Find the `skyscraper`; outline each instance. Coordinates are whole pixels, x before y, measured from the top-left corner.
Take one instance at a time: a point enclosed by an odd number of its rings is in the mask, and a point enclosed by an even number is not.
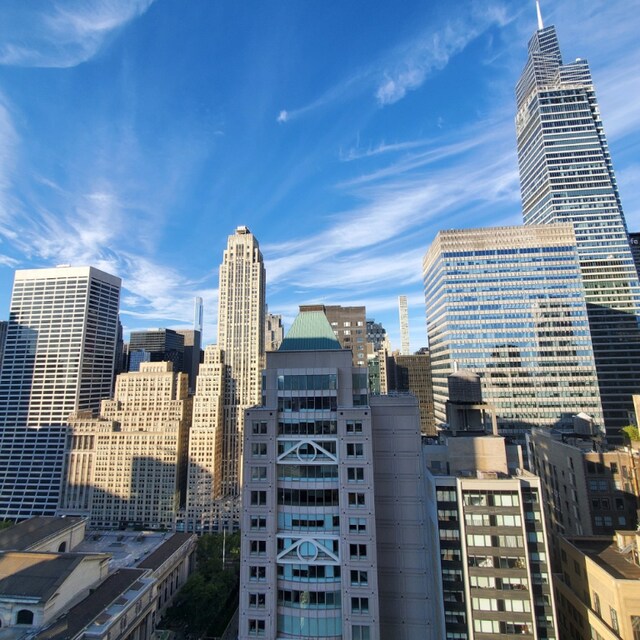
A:
[[[575,230],[586,296],[589,322],[607,433],[615,437],[628,420],[628,412],[632,410],[631,396],[640,386],[640,331],[638,325],[638,314],[640,307],[640,286],[631,253],[618,190],[588,63],[581,59],[563,64],[555,28],[543,26],[538,6],[538,29],[529,42],[527,62],[516,87],[517,111],[516,123],[519,166],[524,220],[525,224],[573,223]]]
[[[142,331],[132,331],[129,344],[130,360],[129,371],[138,371],[140,362],[157,362],[168,361],[172,362],[175,371],[184,371],[184,336],[171,329],[160,328]]]
[[[399,309],[399,316],[401,339],[401,355],[405,356],[410,355],[410,341],[407,296],[402,295],[398,297]]]
[[[259,404],[261,396],[261,371],[264,359],[265,295],[265,270],[258,242],[246,226],[239,226],[233,235],[229,236],[219,273],[218,346],[224,353],[224,360],[228,377],[225,382],[223,421],[222,478],[222,495],[239,496],[241,480],[242,439],[245,408]]]
[[[441,231],[424,257],[423,267],[436,425],[446,423],[446,402],[448,395],[448,376],[459,369],[468,369],[481,376],[484,400],[493,405],[501,434],[518,437],[522,441],[532,426],[573,428],[572,416],[581,412],[589,414],[600,428],[603,421],[574,231],[570,224]]]
[[[65,427],[69,415],[81,409],[98,410],[101,399],[110,397],[112,389],[121,279],[90,267],[59,267],[50,269],[16,271],[2,369],[0,375],[0,518],[22,518],[34,515],[53,515],[58,505],[64,453]]]
[[[441,604],[433,570],[435,532],[426,523],[424,470],[420,447],[417,404],[412,396],[368,396],[366,369],[353,366],[351,352],[341,348],[322,310],[300,312],[278,351],[267,353],[263,405],[247,411],[245,437],[246,448],[243,510],[239,639],[246,640],[253,637],[351,639],[356,640],[441,638]]]

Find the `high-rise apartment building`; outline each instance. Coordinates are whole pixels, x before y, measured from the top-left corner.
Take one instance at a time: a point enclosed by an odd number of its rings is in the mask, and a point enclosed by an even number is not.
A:
[[[410,337],[409,328],[408,305],[407,296],[403,295],[398,297],[399,311],[400,334],[401,342],[401,348],[400,353],[404,356],[410,355]]]
[[[443,637],[454,640],[486,639],[504,637],[557,638],[555,610],[540,481],[522,468],[522,457],[518,447],[506,444],[504,438],[477,432],[462,432],[456,434],[441,432],[438,444],[429,444],[424,447],[433,516],[437,520],[440,540],[440,560],[446,633]]]
[[[158,529],[173,529],[177,512],[185,497],[188,437],[191,420],[191,400],[188,396],[188,378],[186,373],[174,373],[171,362],[141,363],[140,371],[121,374],[117,377],[114,398],[101,401],[100,417],[92,417],[89,412],[80,411],[70,419],[70,435],[66,459],[66,480],[60,510],[69,514],[89,516],[92,527],[104,528],[132,527]]]
[[[353,366],[362,367],[366,366],[367,354],[366,308],[362,306],[316,305],[300,305],[300,311],[322,311],[326,316],[342,348],[351,350]]]
[[[640,305],[640,285],[631,253],[618,190],[588,63],[583,59],[563,64],[555,27],[543,27],[539,17],[538,29],[530,40],[526,65],[516,87],[517,111],[516,123],[518,154],[524,221],[526,225],[570,222],[574,225],[585,291],[589,321],[607,434],[619,438],[619,429],[627,423],[628,413],[632,410],[631,395],[640,389],[640,330],[638,325]]]
[[[366,319],[366,326],[367,351],[370,355],[375,353],[384,347],[388,347],[388,338],[386,332],[386,330],[381,323],[377,323],[374,319]]]
[[[58,268],[16,271],[3,362],[0,374],[0,518],[23,518],[35,515],[53,515],[58,505],[63,470],[65,427],[69,415],[79,410],[98,410],[101,399],[110,397],[112,389],[121,279],[91,267],[58,267]]]
[[[199,533],[210,532],[222,528],[220,521],[224,519],[219,514],[219,500],[222,496],[223,410],[225,375],[224,354],[216,345],[210,345],[205,348],[204,361],[201,365],[197,381],[196,392],[193,398],[193,415],[189,439],[189,455],[187,485],[186,519],[185,530]]]
[[[239,226],[233,235],[229,236],[219,273],[218,346],[224,353],[227,378],[224,389],[222,473],[222,494],[226,496],[239,496],[241,482],[242,444],[245,408],[259,404],[261,396],[261,371],[264,359],[265,295],[265,272],[262,255],[257,240],[246,226]]]
[[[459,369],[468,369],[481,376],[484,400],[493,405],[501,434],[517,436],[524,443],[524,434],[533,426],[573,426],[573,415],[583,412],[590,415],[600,428],[603,423],[597,380],[575,238],[572,225],[566,224],[443,231],[438,234],[425,256],[423,265],[436,423],[445,423],[449,375]]]
[[[430,639],[442,637],[441,604],[433,570],[433,541],[427,537],[424,473],[419,443],[419,424],[416,402],[409,396],[368,398],[366,369],[353,367],[351,353],[340,346],[322,310],[301,311],[277,352],[267,353],[263,406],[246,411],[239,638],[322,638],[326,640]]]

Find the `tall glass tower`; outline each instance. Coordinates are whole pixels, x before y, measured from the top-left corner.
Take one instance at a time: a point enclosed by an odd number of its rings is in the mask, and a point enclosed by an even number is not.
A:
[[[525,224],[546,224],[570,222],[574,225],[587,304],[588,315],[607,434],[616,438],[622,426],[629,423],[629,413],[632,409],[631,394],[640,392],[640,329],[638,323],[640,304],[640,287],[631,252],[619,195],[589,67],[585,59],[563,64],[555,28],[543,26],[538,6],[538,29],[529,42],[527,62],[516,87],[517,111],[516,122],[518,155],[524,220]]]

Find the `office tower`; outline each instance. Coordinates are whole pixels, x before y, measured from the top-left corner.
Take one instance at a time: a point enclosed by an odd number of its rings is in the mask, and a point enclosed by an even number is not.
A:
[[[129,371],[138,371],[140,362],[171,362],[175,371],[184,371],[184,337],[175,330],[163,328],[131,332],[129,345],[130,357],[130,364]]]
[[[506,445],[504,438],[464,431],[457,434],[442,432],[439,443],[424,446],[433,517],[438,521],[446,637],[458,639],[512,637],[557,638],[556,624],[541,491],[539,479],[523,469],[520,447]]]
[[[410,355],[394,355],[387,357],[387,382],[388,392],[412,393],[417,398],[420,412],[421,431],[423,435],[432,435],[436,434],[430,356],[428,351],[420,354]]]
[[[300,305],[300,311],[322,311],[326,316],[342,348],[352,350],[353,366],[362,367],[366,366],[366,308],[362,306],[316,305]]]
[[[640,452],[632,446],[611,446],[594,437],[585,429],[569,434],[534,428],[528,438],[531,469],[541,479],[546,513],[554,559],[558,561],[559,536],[574,536],[613,535],[619,529],[637,529],[640,489],[638,482],[640,475]]]
[[[127,371],[127,361],[125,349],[125,344],[123,338],[123,327],[120,319],[118,319],[117,328],[117,333],[114,364],[114,385],[115,383],[115,376]]]
[[[201,346],[201,333],[194,329],[192,330],[178,330],[175,332],[183,337],[184,348],[183,357],[183,366],[181,370],[189,375],[189,389],[192,394],[195,390],[197,377],[200,365],[201,355],[202,351]]]
[[[638,322],[640,287],[630,248],[618,190],[588,63],[583,58],[563,65],[555,27],[543,27],[541,18],[537,29],[530,41],[527,62],[516,87],[517,109],[516,121],[518,156],[524,219],[525,225],[573,222],[584,284],[589,321],[607,435],[617,438],[631,408],[631,395],[640,389],[640,333]]]
[[[410,354],[410,337],[409,330],[408,307],[407,296],[402,295],[398,297],[399,309],[399,316],[401,340],[401,354],[406,356]]]
[[[101,399],[110,396],[112,387],[120,287],[120,279],[91,267],[58,267],[58,268],[16,271],[0,383],[0,518],[24,518],[33,515],[53,515],[57,509],[62,477],[65,431],[68,416],[79,409],[97,410]]]
[[[636,270],[640,275],[640,233],[636,232],[631,232],[633,233],[629,233],[629,242],[632,256],[636,269]]]
[[[447,377],[458,369],[468,369],[481,376],[484,400],[494,406],[500,433],[521,438],[533,426],[573,426],[572,416],[581,412],[589,414],[598,426],[602,425],[602,414],[573,226],[566,224],[445,231],[438,234],[425,256],[423,264],[428,333],[432,367],[435,418],[438,425],[446,422]]]
[[[100,528],[134,527],[156,529],[173,529],[177,511],[185,497],[188,437],[191,420],[191,400],[188,396],[187,374],[174,372],[171,362],[142,362],[140,371],[120,374],[116,380],[114,398],[101,401],[100,415],[93,418],[89,412],[78,411],[70,420],[71,436],[66,456],[66,481],[61,502],[62,513],[88,516],[92,526]]]
[[[205,349],[203,362],[200,366],[195,394],[193,398],[193,415],[189,439],[189,462],[187,483],[186,530],[201,533],[217,530],[219,519],[216,504],[221,495],[223,428],[223,408],[225,375],[224,354],[216,345],[209,345]]]
[[[278,351],[267,353],[263,407],[247,410],[245,444],[239,638],[244,640],[261,634],[269,638],[346,638],[376,640],[383,638],[409,639],[438,637],[439,626],[428,559],[431,548],[426,538],[424,488],[416,404],[412,398],[378,398],[369,404],[365,369],[353,367],[351,352],[341,348],[322,310],[300,312]]]
[[[261,396],[261,373],[264,357],[265,293],[265,270],[258,242],[246,226],[239,226],[233,235],[229,236],[219,273],[218,346],[224,353],[226,371],[223,424],[222,481],[222,493],[226,496],[239,496],[241,483],[242,442],[245,408],[259,404]]]
[[[377,323],[374,319],[366,319],[366,328],[367,350],[369,354],[373,354],[382,348],[388,345],[388,339],[386,334],[386,330],[381,323]]]
[[[558,629],[562,638],[581,638],[588,637],[600,640],[637,639],[640,633],[640,541],[638,531],[617,531],[615,536],[580,537],[561,539],[562,569],[553,576],[557,597],[558,619]]]
[[[265,351],[276,351],[284,338],[284,327],[282,323],[282,316],[278,314],[273,314],[269,313],[267,308],[266,312],[265,323]]]

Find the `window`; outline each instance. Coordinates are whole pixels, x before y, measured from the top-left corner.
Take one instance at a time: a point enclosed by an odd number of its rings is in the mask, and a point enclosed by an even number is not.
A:
[[[267,455],[267,443],[252,443],[251,448],[251,453],[252,457],[263,457]]]
[[[265,608],[266,604],[266,594],[262,593],[249,593],[249,608]]]
[[[266,555],[266,541],[262,540],[250,540],[250,555]]]
[[[251,477],[252,481],[262,482],[267,480],[267,467],[261,466],[256,467],[251,467]]]
[[[258,422],[252,422],[252,434],[257,435],[263,435],[267,434],[267,422],[262,421]]]
[[[370,630],[369,626],[361,625],[352,625],[352,640],[370,640]]]
[[[614,608],[610,607],[610,611],[611,625],[613,629],[616,633],[619,633],[619,624],[618,619],[617,612]]]
[[[250,581],[266,581],[266,567],[262,566],[249,566]]]
[[[266,516],[251,516],[250,523],[250,528],[253,530],[259,530],[266,529]]]
[[[593,608],[596,613],[600,616],[601,614],[601,608],[599,596],[594,590],[593,595]]]
[[[16,624],[21,625],[32,625],[34,618],[34,613],[31,611],[26,609],[22,609],[18,611],[16,619]]]
[[[348,434],[361,433],[363,432],[363,427],[362,422],[354,421],[347,421],[346,426],[346,431]]]
[[[349,544],[350,554],[350,559],[365,559],[367,556],[367,544]]]
[[[359,458],[364,456],[363,443],[347,443],[347,457],[354,457]]]
[[[366,533],[366,518],[349,518],[349,533]]]
[[[367,571],[355,570],[351,570],[350,575],[351,585],[357,586],[360,585],[368,585],[368,575]]]
[[[369,613],[369,599],[365,597],[351,597],[351,605],[352,613],[363,614]]]
[[[349,492],[348,495],[348,503],[350,507],[365,507],[365,494],[361,493]]]
[[[256,506],[263,506],[267,504],[267,491],[250,491],[250,497],[251,505]]]
[[[347,471],[348,482],[364,482],[364,467],[349,467]]]
[[[264,636],[266,632],[265,620],[253,619],[248,619],[248,625],[249,635],[256,636]]]

